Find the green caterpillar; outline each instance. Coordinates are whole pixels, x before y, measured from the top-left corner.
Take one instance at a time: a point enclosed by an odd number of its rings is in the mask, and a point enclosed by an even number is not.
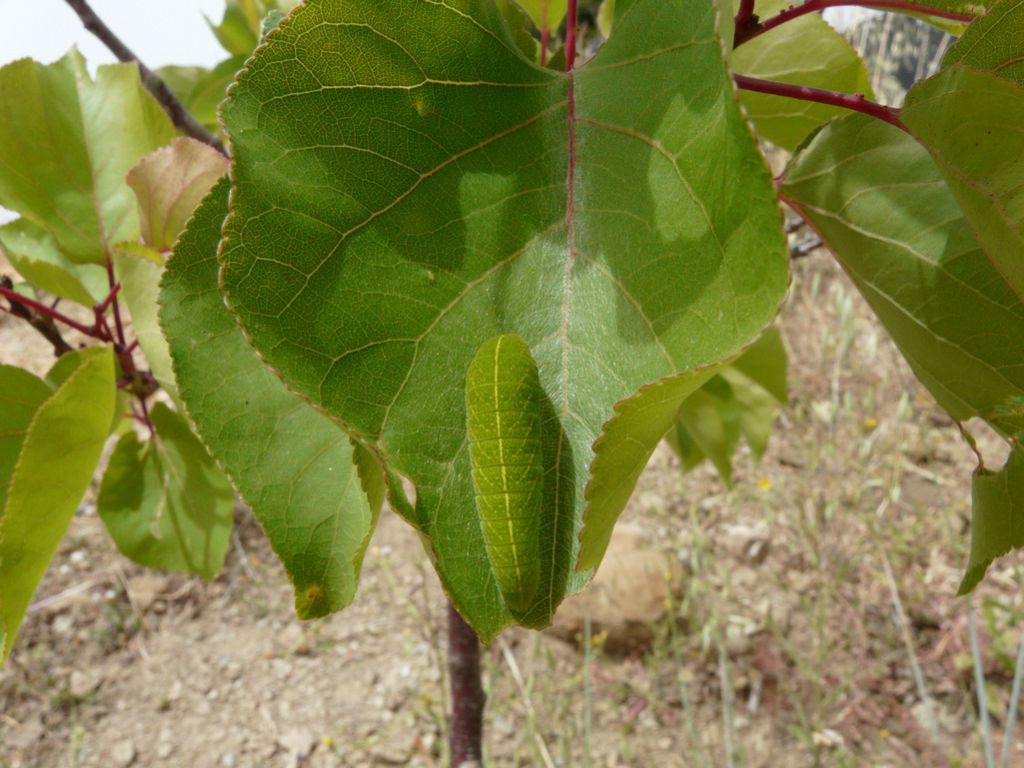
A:
[[[516,335],[499,335],[481,345],[468,369],[466,389],[470,455],[477,507],[480,516],[485,545],[497,583],[507,608],[516,618],[524,615],[532,606],[540,585],[539,540],[544,479],[540,412],[542,393],[537,366],[525,341]]]

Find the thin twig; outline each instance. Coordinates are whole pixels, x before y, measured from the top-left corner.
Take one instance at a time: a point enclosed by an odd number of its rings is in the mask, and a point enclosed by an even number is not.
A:
[[[95,586],[109,580],[109,573],[106,578],[99,578],[91,579],[78,583],[73,586],[58,593],[42,598],[28,606],[25,614],[32,614],[44,610],[53,610],[81,593],[86,592]]]
[[[253,584],[258,583],[259,579],[249,562],[249,558],[236,528],[232,532],[232,541],[235,547],[239,561],[245,574]]]
[[[528,716],[531,720],[536,721],[536,712],[523,677],[515,658],[504,638],[498,637],[497,642],[515,683],[521,695]],[[532,732],[543,764],[547,768],[554,768],[554,763],[543,739],[535,727]]]
[[[4,294],[10,303],[9,307],[0,307],[4,311],[16,317],[25,321],[48,341],[53,348],[55,358],[69,352],[73,351],[73,347],[67,343],[51,318],[32,311],[19,300],[15,300]],[[0,286],[15,294],[13,288],[13,282],[6,276],[0,276]]]
[[[150,657],[144,639],[144,634],[148,629],[144,614],[131,591],[127,577],[119,562],[115,562],[112,569],[124,592],[126,598],[139,626],[139,631],[136,639],[140,657],[147,661]]]
[[[778,26],[801,16],[834,7],[853,6],[886,10],[904,11],[964,22],[971,22],[976,16],[946,9],[930,7],[927,3],[918,3],[905,0],[807,0],[807,2],[788,8],[761,23],[748,23],[740,24],[740,14],[736,18],[737,23],[734,39],[734,48]]]
[[[991,726],[987,705],[986,685],[974,607],[974,599],[973,595],[968,598],[967,605],[968,625],[979,711],[984,747],[986,768],[995,768],[994,753]]]
[[[566,71],[571,71],[574,67],[576,52],[577,7],[577,0],[568,0],[568,4],[566,26],[565,51]]]
[[[903,642],[908,655],[910,665],[915,684],[924,709],[925,723],[936,746],[941,746],[941,737],[935,712],[934,702],[927,689],[923,674],[918,659],[910,632],[908,618],[905,612],[887,553],[883,550],[881,554],[882,565],[886,578],[894,611],[896,615]]]
[[[78,16],[86,29],[94,35],[122,62],[132,62],[136,64],[143,84],[160,104],[175,126],[191,137],[209,145],[223,154],[227,154],[223,143],[194,118],[170,89],[166,82],[144,65],[119,37],[101,20],[86,0],[65,0]]]
[[[909,133],[907,128],[900,119],[898,109],[880,104],[867,99],[863,94],[850,94],[805,86],[766,80],[735,74],[734,80],[739,88],[746,90],[824,104],[863,113],[889,123]]]
[[[812,234],[812,235],[797,242],[790,245],[789,249],[791,259],[798,259],[807,257],[819,248],[823,247],[823,242],[819,236]]]
[[[734,19],[735,28],[734,47],[739,45],[743,41],[757,34],[760,26],[758,17],[755,13],[755,0],[740,0],[739,8]]]
[[[1009,768],[1009,761],[1012,748],[1014,731],[1016,724],[1022,685],[1024,678],[1024,634],[1019,645],[1012,686],[1010,706],[1004,729],[1004,737],[1000,764],[1001,768]]]
[[[98,331],[95,327],[91,328],[42,303],[23,296],[15,291],[12,285],[8,287],[9,279],[5,278],[0,281],[0,295],[8,300],[11,306],[11,313],[30,321],[33,313],[62,323],[88,336],[99,338]]]
[[[969,447],[976,457],[978,470],[985,467],[984,457],[978,448],[977,443],[973,436],[967,429],[963,422],[957,420],[955,423],[963,439]]]
[[[104,315],[107,308],[112,305],[117,335],[115,339],[123,350],[127,345],[117,294],[119,290],[119,284],[116,279],[114,271],[113,260],[108,251],[105,265],[108,278],[109,294],[106,300],[94,308],[98,320]]]

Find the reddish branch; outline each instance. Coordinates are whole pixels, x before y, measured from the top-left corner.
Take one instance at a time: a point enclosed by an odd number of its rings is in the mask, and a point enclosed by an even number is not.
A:
[[[575,61],[576,49],[577,6],[577,0],[568,0],[567,21],[565,48],[566,71],[572,70]]]
[[[49,341],[57,357],[74,349],[64,340],[56,324],[60,323],[98,341],[112,344],[121,368],[122,377],[118,384],[119,388],[129,390],[142,401],[156,391],[157,383],[150,372],[141,370],[135,365],[133,353],[137,346],[137,340],[127,343],[121,322],[115,318],[115,329],[111,329],[106,318],[106,312],[111,308],[118,313],[117,296],[121,288],[120,283],[113,283],[111,290],[103,301],[93,306],[93,324],[87,325],[73,319],[54,307],[22,295],[14,290],[11,280],[5,276],[0,279],[0,296],[7,300],[9,307],[0,307],[12,315],[26,321]]]
[[[137,64],[143,84],[157,100],[168,115],[175,126],[191,137],[211,146],[226,155],[225,145],[192,116],[163,80],[142,63],[139,59],[98,16],[86,0],[66,0],[67,4],[72,8],[79,17],[84,27],[102,41],[111,52],[122,62],[131,62]]]
[[[736,74],[734,80],[739,88],[757,92],[819,103],[860,112],[885,121],[907,132],[908,130],[900,119],[898,109],[879,104],[868,99],[861,94],[850,94],[798,85],[758,79]]]
[[[113,313],[117,335],[117,339],[121,344],[126,346],[126,340],[117,295],[120,289],[120,284],[116,282],[114,271],[113,262],[108,253],[106,260],[106,268],[108,279],[108,283],[110,290],[108,296],[99,307],[93,308],[98,322],[104,315],[107,307],[113,304]]]
[[[449,644],[448,659],[450,683],[452,698],[452,716],[449,735],[450,759],[453,768],[479,767],[482,763],[482,737],[483,715],[486,698],[482,688],[480,666],[480,643],[471,627],[464,621],[451,603],[448,603],[448,636]]]
[[[47,340],[53,348],[55,358],[67,353],[74,350],[65,340],[51,317],[33,311],[31,307],[23,303],[26,297],[22,297],[13,290],[13,282],[6,276],[0,276],[0,294],[9,300],[9,307],[0,307],[0,308],[14,316],[24,320]],[[11,298],[13,294],[17,299]]]
[[[10,302],[10,313],[30,321],[30,315],[34,313],[51,321],[57,321],[82,333],[96,338],[100,338],[98,330],[95,325],[91,327],[78,322],[60,312],[54,308],[19,294],[9,286],[9,279],[4,279],[3,284],[0,284],[0,294]]]
[[[758,18],[754,11],[755,0],[741,0],[737,13],[734,20],[735,26],[734,46],[739,45],[741,41],[741,29],[748,32],[758,29]]]
[[[761,23],[753,13],[752,1],[743,0],[735,20],[734,48],[757,36],[786,22],[809,13],[819,12],[827,8],[846,6],[854,6],[912,12],[969,23],[974,19],[974,15],[930,7],[926,4],[911,2],[904,0],[808,0],[801,4],[793,6]]]

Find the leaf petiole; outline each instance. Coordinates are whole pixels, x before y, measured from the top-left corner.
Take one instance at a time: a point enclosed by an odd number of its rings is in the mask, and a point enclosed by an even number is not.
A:
[[[568,0],[568,6],[566,24],[565,58],[566,62],[566,72],[571,71],[574,65],[576,50],[577,3],[577,0]]]
[[[55,320],[93,338],[100,338],[98,329],[94,326],[90,327],[76,321],[57,310],[20,294],[8,287],[0,285],[0,295],[7,299],[12,306],[19,305],[45,317]]]
[[[763,22],[759,22],[753,12],[753,3],[744,0],[735,18],[734,48],[772,29],[801,16],[834,7],[852,6],[917,13],[963,22],[971,22],[975,15],[933,7],[923,3],[917,3],[906,0],[808,0],[801,4],[790,7]]]
[[[905,132],[910,132],[900,119],[899,109],[879,104],[868,99],[862,94],[850,94],[787,83],[759,79],[734,73],[734,81],[740,89],[819,103],[860,112],[892,124]]]

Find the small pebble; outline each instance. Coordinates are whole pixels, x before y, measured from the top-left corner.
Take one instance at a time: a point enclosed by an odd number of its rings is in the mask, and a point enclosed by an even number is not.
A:
[[[134,763],[137,756],[137,751],[135,745],[129,740],[125,740],[119,742],[112,747],[111,754],[112,763],[120,768],[126,768]]]

